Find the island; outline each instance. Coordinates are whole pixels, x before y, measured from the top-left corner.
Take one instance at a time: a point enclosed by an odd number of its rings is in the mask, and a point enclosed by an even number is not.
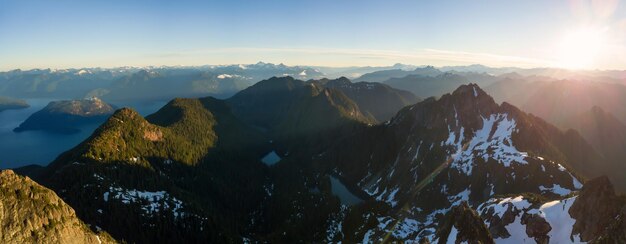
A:
[[[84,125],[103,122],[116,110],[113,106],[104,102],[100,98],[93,97],[87,99],[55,101],[51,102],[41,110],[36,112],[30,116],[13,131],[20,132],[32,130],[41,130],[55,133],[70,134],[80,132],[80,127]]]

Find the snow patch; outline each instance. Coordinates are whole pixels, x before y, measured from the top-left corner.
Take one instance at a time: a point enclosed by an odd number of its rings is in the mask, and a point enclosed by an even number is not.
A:
[[[103,181],[104,179],[105,178],[95,173],[93,174],[94,178],[95,178],[100,181]]]
[[[548,234],[551,243],[580,243],[580,236],[572,236],[572,231],[575,220],[569,214],[569,209],[577,198],[575,197],[543,203],[538,209],[532,208],[530,203],[522,195],[514,198],[492,199],[483,204],[478,207],[478,211],[485,220],[485,225],[491,225],[485,215],[492,209],[494,216],[503,217],[504,213],[510,211],[517,214],[513,222],[504,227],[509,232],[510,236],[506,238],[499,238],[495,239],[496,243],[523,243],[527,242],[534,243],[534,239],[530,237],[526,234],[526,226],[521,223],[521,217],[525,214],[536,214],[545,219],[552,228]]]
[[[453,225],[452,228],[450,232],[447,240],[447,244],[455,244],[456,242],[456,238],[458,234],[458,231]]]
[[[395,237],[401,240],[404,240],[408,238],[408,236],[414,233],[418,230],[419,222],[416,220],[409,218],[404,218],[402,222],[398,223],[395,230],[393,232],[394,237]]]
[[[165,191],[155,191],[157,192],[134,190],[136,189],[124,189],[120,187],[115,187],[111,186],[108,191],[103,194],[104,201],[108,201],[111,199],[119,199],[123,204],[140,203],[145,213],[152,214],[157,213],[162,209],[169,209],[174,215],[176,217],[183,216],[181,211],[183,203],[182,202]]]
[[[271,197],[274,189],[274,184],[272,183],[273,184],[268,185],[270,186],[266,185],[263,186],[265,191],[267,195]]]
[[[573,197],[559,201],[554,201],[543,204],[539,209],[539,213],[550,225],[553,229],[548,233],[549,239],[555,243],[571,243],[572,241],[570,237],[576,220],[571,217],[569,213],[569,209],[575,201],[577,197]],[[580,238],[577,242],[580,243]]]
[[[216,77],[219,79],[221,79],[232,78],[233,76],[229,74],[221,74]]]
[[[567,195],[571,193],[571,190],[562,187],[558,184],[554,184],[552,185],[554,186],[550,187],[539,186],[539,189],[543,192],[551,192],[558,195],[563,196]]]
[[[80,69],[82,70],[80,70],[74,74],[79,75],[91,74],[92,72],[88,70]]]
[[[474,156],[481,157],[486,161],[490,158],[496,161],[506,167],[510,167],[512,163],[525,164],[529,164],[525,159],[528,155],[527,153],[518,151],[513,144],[512,135],[516,128],[516,121],[512,118],[509,119],[507,114],[493,114],[487,118],[483,118],[483,127],[475,132],[473,137],[467,144],[465,149],[460,140],[449,136],[448,141],[454,140],[459,142],[451,145],[456,148],[456,152],[452,155],[453,161],[450,167],[454,168],[467,175],[471,175]],[[462,133],[459,137],[461,139]]]
[[[461,202],[470,200],[469,199],[469,196],[471,192],[469,188],[461,192],[460,192],[454,196],[450,196],[449,195],[448,200],[452,205],[453,206],[459,205]]]
[[[344,236],[342,230],[343,219],[344,219],[347,213],[348,209],[348,207],[344,205],[342,205],[339,212],[336,214],[334,214],[330,217],[328,226],[326,239],[327,243],[332,243],[336,237],[339,237],[339,239],[343,239]]]
[[[361,243],[372,243],[374,242],[370,240],[371,236],[374,234],[374,230],[373,229],[369,229],[371,230],[368,230],[365,234]]]
[[[395,188],[394,190],[389,193],[385,201],[385,202],[389,203],[392,207],[396,207],[397,205],[397,200],[395,200],[395,195],[398,193],[399,189],[400,188]]]

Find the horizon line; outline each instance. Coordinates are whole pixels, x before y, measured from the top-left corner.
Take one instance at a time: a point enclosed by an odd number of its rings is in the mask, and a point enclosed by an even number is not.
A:
[[[367,67],[374,68],[392,68],[397,65],[415,66],[416,68],[425,67],[433,67],[437,69],[446,68],[480,66],[495,69],[508,69],[506,68],[523,70],[544,69],[552,69],[572,71],[626,71],[626,69],[601,69],[597,68],[593,69],[575,68],[569,68],[553,66],[543,66],[523,67],[506,65],[502,66],[496,66],[486,65],[479,63],[475,63],[464,65],[446,65],[440,66],[428,64],[417,64],[397,62],[389,65],[355,65],[341,66],[325,65],[287,64],[283,62],[279,63],[259,61],[255,63],[235,63],[213,64],[179,65],[156,64],[139,66],[135,65],[105,66],[95,66],[55,68],[48,67],[24,68],[16,68],[0,70],[0,73],[3,73],[15,71],[22,71],[49,70],[54,71],[71,70],[94,69],[110,70],[127,68],[138,69],[172,68],[201,68],[209,66],[215,66],[220,67],[243,65],[267,64],[276,65],[284,65],[288,67],[328,68],[335,68],[339,69],[344,68],[363,68]]]

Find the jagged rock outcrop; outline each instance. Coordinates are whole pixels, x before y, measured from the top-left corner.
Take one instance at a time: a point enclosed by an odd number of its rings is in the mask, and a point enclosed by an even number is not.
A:
[[[453,92],[445,95],[438,99],[430,98],[411,106],[405,107],[387,123],[366,128],[339,142],[338,146],[315,157],[319,164],[328,166],[330,172],[341,176],[346,184],[370,202],[385,203],[390,209],[383,212],[363,213],[362,222],[377,218],[378,226],[374,228],[363,226],[353,238],[376,240],[389,233],[398,240],[417,241],[425,237],[433,242],[434,231],[444,214],[465,201],[474,208],[498,195],[515,195],[531,193],[550,199],[560,199],[580,189],[582,178],[575,172],[576,166],[595,164],[595,152],[579,135],[566,133],[538,118],[526,113],[507,103],[498,104],[475,83],[461,86]],[[524,210],[512,209],[496,216],[485,216],[492,219],[488,225],[494,238],[506,239],[512,236],[520,236],[506,228],[513,223],[519,224]],[[546,229],[540,220],[528,218],[531,233],[541,239]],[[526,230],[525,226],[521,231],[527,240]],[[353,235],[354,231],[346,230],[346,235]],[[502,207],[510,207],[505,200]]]
[[[494,243],[492,236],[480,217],[466,202],[462,202],[460,205],[453,207],[447,215],[446,220],[439,227],[437,235],[439,243],[485,243],[487,244]]]
[[[106,233],[94,233],[77,217],[73,209],[62,200],[52,191],[40,185],[26,177],[20,176],[9,170],[2,170],[0,174],[0,243],[115,243]]]
[[[576,219],[573,230],[574,233],[579,233],[582,241],[590,242],[603,235],[614,236],[622,235],[623,238],[626,233],[626,229],[622,229],[621,233],[612,231],[607,231],[608,227],[621,220],[625,216],[626,206],[623,201],[616,196],[613,186],[606,175],[589,181],[582,188],[576,201],[569,210],[569,214]]]
[[[579,192],[574,192],[564,198],[550,199],[544,196],[535,194],[524,194],[516,196],[493,198],[477,207],[479,212],[496,241],[503,240],[515,242],[526,242],[533,240],[538,243],[565,243],[572,242],[577,243],[581,242],[594,243],[623,243],[626,238],[626,226],[623,221],[626,214],[626,198],[622,196],[616,196],[612,185],[607,176],[602,176],[587,182]]]
[[[514,197],[498,198],[494,198],[482,204],[478,207],[478,211],[485,222],[488,226],[496,242],[503,241],[511,243],[535,242],[538,243],[557,243],[580,242],[580,236],[572,231],[575,220],[568,212],[572,205],[577,200],[576,196],[558,200],[549,200],[540,195],[532,194],[523,194]],[[499,221],[499,220],[507,219],[507,221]]]
[[[548,222],[538,214],[534,213],[533,214],[523,213],[521,220],[521,224],[526,225],[526,234],[534,239],[537,243],[541,243],[545,244],[549,243],[549,238],[548,233],[553,229]]]

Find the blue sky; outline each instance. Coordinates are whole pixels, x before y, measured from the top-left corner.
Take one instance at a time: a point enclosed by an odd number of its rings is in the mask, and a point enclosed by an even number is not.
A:
[[[260,61],[300,65],[350,66],[355,65],[388,65],[399,62],[412,64],[455,65],[479,63],[495,66],[520,66],[524,67],[577,65],[581,68],[626,69],[626,59],[615,54],[625,50],[622,33],[626,33],[626,5],[616,0],[486,1],[479,0],[441,1],[340,1],[130,1],[0,0],[0,70],[40,68],[143,66],[148,65],[186,65],[252,63]],[[577,32],[581,29],[603,38],[563,43],[570,32]],[[569,49],[557,51],[566,45]]]

